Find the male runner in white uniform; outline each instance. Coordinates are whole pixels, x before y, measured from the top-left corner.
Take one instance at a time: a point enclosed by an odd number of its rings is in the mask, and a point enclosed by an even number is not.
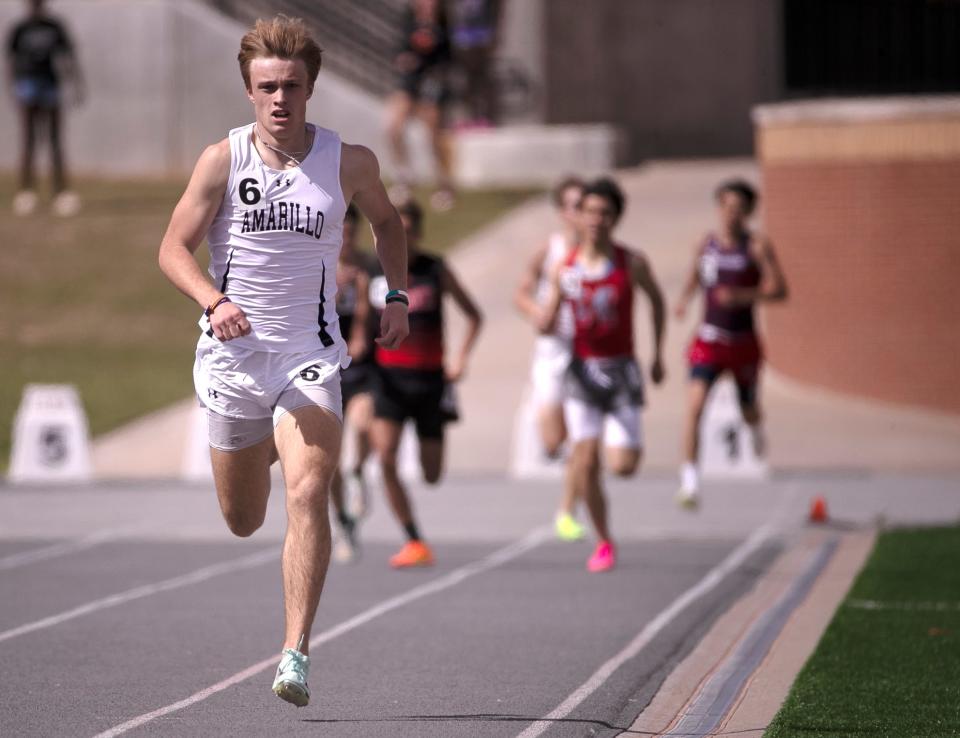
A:
[[[565,377],[572,357],[573,316],[568,306],[563,305],[553,332],[537,336],[531,371],[533,394],[541,438],[546,454],[553,459],[558,457],[567,434],[563,411]],[[579,241],[579,204],[586,182],[576,177],[566,177],[555,186],[552,193],[552,200],[558,212],[561,226],[533,255],[516,291],[514,301],[518,309],[535,325],[539,322],[550,293],[550,276],[559,263],[563,263]],[[575,541],[584,537],[585,530],[575,517],[577,499],[572,485],[566,483],[562,500],[554,522],[557,537],[566,541]]]
[[[382,316],[380,344],[393,348],[406,337],[406,250],[401,222],[380,181],[377,160],[368,149],[342,143],[336,133],[305,123],[306,107],[320,66],[321,52],[301,21],[280,15],[271,21],[259,21],[242,40],[238,58],[249,98],[254,105],[255,123],[238,129],[203,152],[160,246],[159,265],[174,285],[205,309],[194,372],[198,395],[208,410],[212,466],[221,510],[230,530],[239,536],[250,536],[264,521],[270,486],[270,465],[279,458],[285,479],[288,526],[281,558],[286,619],[283,651],[273,689],[283,699],[302,707],[310,701],[307,680],[310,633],[329,562],[330,540],[327,494],[340,449],[342,408],[338,369],[348,361],[335,310],[336,268],[346,202],[354,201],[371,223],[382,267],[393,294]],[[193,254],[206,236],[210,247],[210,280],[203,274]]]

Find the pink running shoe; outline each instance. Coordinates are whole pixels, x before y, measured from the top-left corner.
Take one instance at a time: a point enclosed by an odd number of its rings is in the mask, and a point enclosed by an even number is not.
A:
[[[615,565],[616,559],[615,550],[613,544],[608,541],[600,541],[597,546],[593,554],[587,562],[587,569],[591,572],[602,572],[611,570]]]

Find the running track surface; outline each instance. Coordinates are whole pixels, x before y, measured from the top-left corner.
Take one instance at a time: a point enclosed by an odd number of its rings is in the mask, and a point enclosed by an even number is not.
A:
[[[0,736],[211,735],[421,736],[615,735],[627,729],[676,662],[689,652],[714,619],[745,591],[800,525],[808,496],[829,486],[837,509],[858,525],[877,513],[920,523],[956,515],[955,480],[911,480],[911,502],[900,502],[904,479],[819,478],[719,485],[701,514],[689,516],[671,506],[672,481],[652,479],[610,485],[615,531],[620,540],[619,567],[607,575],[590,575],[583,569],[590,545],[557,543],[541,528],[556,502],[556,485],[488,479],[451,479],[442,491],[415,491],[425,528],[434,540],[439,565],[427,570],[391,572],[384,562],[400,540],[380,504],[364,527],[367,540],[360,563],[331,568],[313,636],[325,641],[314,649],[311,673],[312,704],[301,711],[280,701],[269,691],[282,632],[278,539],[283,526],[281,490],[274,494],[266,528],[243,542],[224,536],[207,488],[156,485],[0,491]],[[715,586],[702,587],[703,578],[720,566],[723,571]],[[632,652],[625,649],[648,629],[650,637]],[[596,673],[617,656],[617,668]]]

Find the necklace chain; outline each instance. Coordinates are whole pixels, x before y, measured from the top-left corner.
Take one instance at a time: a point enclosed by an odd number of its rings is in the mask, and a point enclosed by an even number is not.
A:
[[[256,124],[254,124],[254,129],[257,136],[261,143],[269,149],[285,157],[294,162],[298,167],[302,162],[301,157],[308,152],[305,150],[303,151],[289,152],[272,145],[262,137]]]

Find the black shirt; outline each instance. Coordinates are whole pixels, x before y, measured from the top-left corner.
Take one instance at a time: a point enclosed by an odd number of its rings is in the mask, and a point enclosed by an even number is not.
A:
[[[47,17],[32,17],[18,23],[11,32],[8,39],[7,50],[12,59],[15,79],[30,78],[40,80],[56,86],[58,77],[54,62],[56,55],[72,53],[72,45],[64,27],[57,21]]]

